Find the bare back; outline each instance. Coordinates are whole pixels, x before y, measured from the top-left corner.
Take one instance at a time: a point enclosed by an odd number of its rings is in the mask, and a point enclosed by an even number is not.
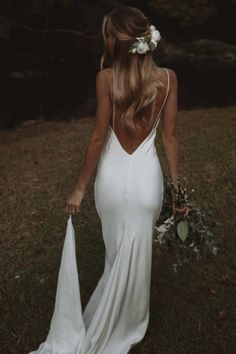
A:
[[[124,129],[118,125],[116,120],[115,125],[113,119],[114,111],[110,122],[110,126],[114,132],[121,145],[127,153],[132,154],[142,142],[150,133],[152,129],[147,130],[140,126],[137,126],[137,131],[131,138],[128,134]],[[161,80],[167,88],[164,92],[159,95],[157,99],[155,113],[156,111],[155,117],[158,117],[161,112],[162,111],[169,92],[169,69],[161,68]],[[112,69],[106,69],[109,70],[109,77],[110,87],[112,87],[113,81],[113,74]],[[154,123],[155,125],[155,120]],[[167,71],[168,70],[168,74]]]

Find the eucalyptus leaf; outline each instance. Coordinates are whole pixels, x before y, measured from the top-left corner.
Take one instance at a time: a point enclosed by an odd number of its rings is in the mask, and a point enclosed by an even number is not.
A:
[[[180,238],[183,242],[185,241],[188,235],[189,227],[188,229],[188,224],[184,221],[180,221],[177,226],[177,233]]]
[[[152,50],[156,49],[154,48],[156,47],[154,43],[150,41],[149,44],[150,49]]]

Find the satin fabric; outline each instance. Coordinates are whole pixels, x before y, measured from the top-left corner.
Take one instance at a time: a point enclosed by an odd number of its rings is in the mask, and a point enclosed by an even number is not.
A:
[[[168,93],[168,89],[166,96],[153,128],[149,134],[132,154],[124,150],[111,126],[100,158],[94,183],[94,191],[95,205],[101,221],[103,238],[105,246],[105,264],[104,271],[83,312],[81,304],[79,277],[76,260],[75,237],[71,214],[68,218],[66,232],[58,278],[55,306],[49,332],[45,341],[35,350],[28,354],[127,354],[132,347],[143,339],[149,323],[149,306],[153,239],[154,227],[161,211],[163,198],[163,176],[154,141],[161,114]]]

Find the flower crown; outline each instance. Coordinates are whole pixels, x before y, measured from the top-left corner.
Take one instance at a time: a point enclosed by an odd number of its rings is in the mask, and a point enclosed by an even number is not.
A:
[[[149,28],[149,34],[145,36],[141,37],[136,37],[137,41],[134,42],[130,48],[128,53],[134,54],[138,53],[139,54],[144,54],[148,51],[154,51],[157,46],[157,42],[159,42],[161,38],[160,32],[158,31],[154,25],[150,25]]]

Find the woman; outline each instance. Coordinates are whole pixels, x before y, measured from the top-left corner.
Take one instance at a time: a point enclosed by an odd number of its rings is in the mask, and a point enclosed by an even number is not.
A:
[[[176,127],[177,103],[177,77],[173,70],[157,67],[153,59],[152,52],[156,49],[160,34],[140,10],[132,7],[117,7],[104,17],[102,26],[105,51],[101,61],[101,69],[107,54],[113,59],[112,69],[102,69],[96,76],[97,110],[92,134],[87,150],[83,167],[74,190],[66,202],[66,210],[70,215],[68,221],[68,232],[72,232],[71,215],[78,212],[88,184],[97,166],[97,171],[94,187],[96,209],[101,220],[103,236],[106,250],[104,271],[83,313],[81,307],[79,285],[76,279],[77,273],[76,265],[70,267],[71,258],[63,258],[59,276],[56,305],[48,337],[34,353],[41,354],[127,354],[134,345],[142,340],[146,332],[149,321],[149,305],[152,247],[154,227],[162,209],[163,189],[163,177],[154,142],[157,127],[161,117],[163,121],[162,139],[169,165],[170,174],[173,184],[177,186],[178,172],[178,141]],[[183,210],[177,210],[173,202],[174,212]]]

